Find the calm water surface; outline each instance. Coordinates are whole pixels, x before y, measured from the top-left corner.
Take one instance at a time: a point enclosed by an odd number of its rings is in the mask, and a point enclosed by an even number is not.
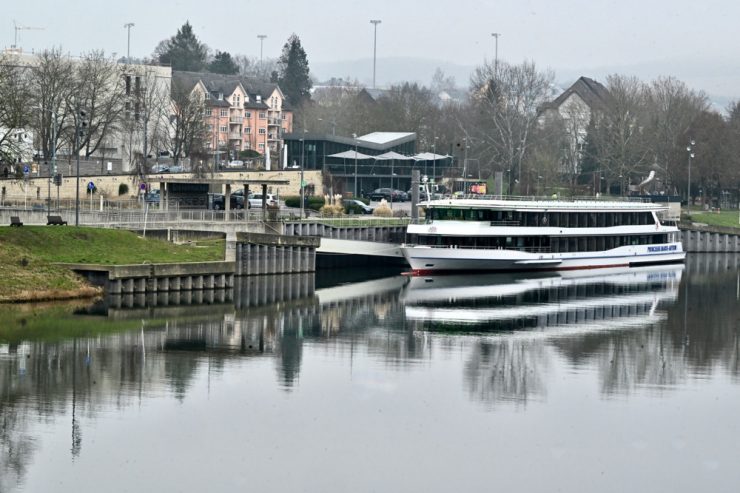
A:
[[[423,492],[478,491],[695,491],[732,492],[740,490],[740,256],[691,256],[684,265],[560,274],[369,278],[369,271],[339,278],[305,276],[245,279],[231,292],[119,298],[97,306],[0,307],[0,492],[199,491]]]

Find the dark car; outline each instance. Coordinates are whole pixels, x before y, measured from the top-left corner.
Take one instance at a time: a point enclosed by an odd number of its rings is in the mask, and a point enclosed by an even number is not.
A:
[[[426,190],[420,189],[419,192],[419,200],[421,201],[425,201],[428,199]],[[409,199],[410,201],[411,199],[413,190],[411,189],[406,192]]]
[[[232,210],[244,208],[244,199],[243,195],[234,195],[233,193],[230,197],[230,207]],[[220,194],[213,195],[212,209],[217,210],[225,210],[225,199],[224,195]]]
[[[350,214],[372,214],[374,209],[363,202],[359,200],[352,199],[348,199],[343,201],[345,213]]]
[[[388,201],[394,201],[398,202],[403,200],[403,192],[389,188],[380,188],[375,190],[369,194],[369,198],[374,201],[378,201],[384,199]]]

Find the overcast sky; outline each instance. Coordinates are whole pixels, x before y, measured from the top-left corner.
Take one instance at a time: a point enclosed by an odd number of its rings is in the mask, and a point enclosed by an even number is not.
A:
[[[663,73],[671,72],[708,91],[738,94],[740,47],[735,32],[740,13],[740,2],[729,0],[510,0],[486,1],[464,0],[344,0],[259,2],[243,0],[232,4],[185,0],[67,0],[5,1],[0,22],[0,46],[7,47],[14,43],[14,21],[20,26],[40,27],[44,30],[20,30],[18,43],[26,52],[60,45],[74,55],[94,48],[126,55],[126,22],[136,23],[131,32],[131,56],[149,56],[159,41],[173,35],[186,20],[190,20],[199,38],[213,49],[259,57],[259,34],[266,34],[264,56],[278,56],[283,43],[293,31],[299,35],[311,63],[372,58],[373,28],[369,19],[382,19],[378,29],[378,59],[393,56],[419,57],[473,66],[494,55],[492,32],[499,32],[499,58],[514,62],[531,59],[560,73],[607,69],[650,67]]]

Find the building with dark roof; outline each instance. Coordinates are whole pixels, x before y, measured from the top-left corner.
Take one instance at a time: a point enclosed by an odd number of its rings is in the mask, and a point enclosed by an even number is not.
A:
[[[539,110],[539,120],[541,125],[560,119],[564,124],[570,140],[570,160],[566,165],[569,169],[563,171],[570,172],[577,172],[583,147],[586,139],[588,126],[594,114],[602,110],[607,106],[610,97],[608,89],[600,83],[587,77],[580,77],[579,79],[552,101],[541,106]]]
[[[201,94],[206,104],[204,119],[208,133],[207,147],[219,161],[236,156],[239,151],[253,149],[265,157],[265,163],[277,168],[281,166],[284,153],[284,133],[292,131],[293,113],[284,95],[277,84],[267,83],[251,78],[232,75],[174,71],[172,75],[174,83]]]

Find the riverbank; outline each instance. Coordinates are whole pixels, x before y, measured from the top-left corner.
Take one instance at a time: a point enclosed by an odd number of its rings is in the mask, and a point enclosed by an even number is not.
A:
[[[79,276],[56,263],[85,263],[109,265],[124,264],[190,262],[198,262],[223,260],[224,240],[201,241],[184,245],[177,245],[160,240],[144,239],[129,231],[104,229],[63,227],[24,226],[19,228],[3,227],[0,231],[0,302],[18,302],[56,300],[92,297],[103,294],[101,288],[90,285]]]

